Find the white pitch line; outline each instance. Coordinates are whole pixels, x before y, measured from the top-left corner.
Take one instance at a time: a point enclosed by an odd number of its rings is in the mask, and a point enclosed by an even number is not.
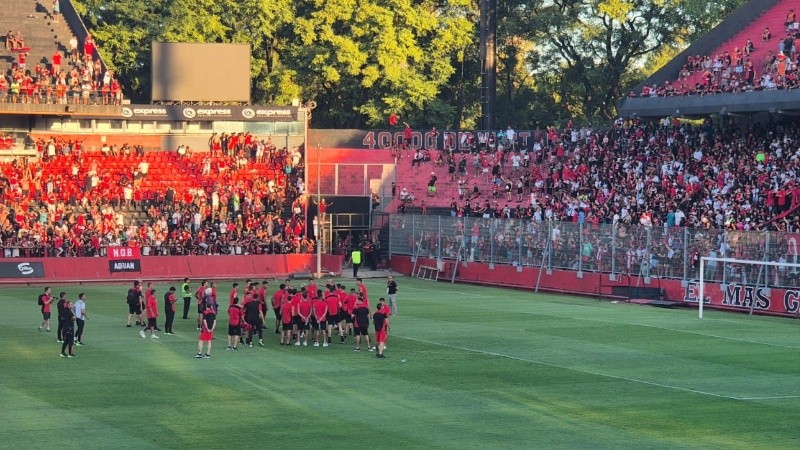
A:
[[[735,397],[698,390],[648,381],[614,375],[590,371],[529,359],[493,352],[474,349],[431,341],[395,335],[393,336],[413,341],[455,349],[465,351],[515,360],[540,365],[561,369],[585,373],[591,375],[648,385],[658,387],[676,390],[720,398],[739,401],[790,398],[796,398],[800,396],[755,397]]]
[[[558,315],[536,312],[522,311],[517,313],[532,315],[545,316],[561,318],[567,318],[577,320],[604,323],[618,325],[623,325],[638,326],[657,329],[679,333],[684,333],[699,336],[709,337],[719,339],[767,346],[771,347],[791,349],[795,350],[800,349],[800,347],[756,341],[733,337],[729,337],[691,331],[676,329],[654,325],[628,322],[620,322],[594,318],[567,317]]]
[[[800,349],[800,347],[787,345],[777,344],[755,341],[739,338],[722,336],[711,334],[675,329],[653,325],[625,322],[618,322],[592,318],[587,318],[569,317],[541,312],[525,311],[512,311],[515,313],[563,318],[568,318],[578,320],[614,324],[620,324],[638,326],[694,335],[754,344],[778,348],[795,349]],[[463,296],[471,296],[475,297],[486,298],[486,296],[472,293],[472,294],[463,292],[451,291],[456,294]],[[440,292],[432,289],[413,287],[409,286],[407,289],[435,292]],[[567,305],[581,308],[588,307],[593,308],[589,305]]]
[[[786,395],[784,396],[775,396],[753,397],[743,397],[739,399],[741,400],[759,400],[780,399],[789,399],[800,398],[800,395]]]

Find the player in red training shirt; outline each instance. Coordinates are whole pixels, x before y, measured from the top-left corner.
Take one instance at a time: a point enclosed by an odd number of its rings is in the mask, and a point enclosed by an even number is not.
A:
[[[305,295],[301,299],[297,307],[297,314],[300,320],[296,322],[299,334],[299,338],[295,345],[300,345],[300,341],[302,338],[302,345],[307,346],[310,332],[309,328],[313,305],[311,299],[311,294],[306,287]]]
[[[150,336],[153,340],[159,338],[155,333],[157,325],[158,309],[157,301],[155,297],[155,290],[149,285],[146,293],[145,300],[147,321],[147,325],[139,333],[142,338],[146,337],[145,331],[150,330]]]
[[[357,300],[357,295],[355,289],[351,287],[349,294],[343,290],[344,297],[343,304],[343,315],[345,324],[344,329],[345,335],[353,335],[354,329],[354,324],[353,314],[355,309],[355,305]]]
[[[51,287],[45,287],[44,292],[38,296],[38,304],[41,308],[41,311],[43,320],[38,329],[41,333],[46,326],[46,331],[49,332],[51,331],[50,327],[51,307],[52,302]]]
[[[275,334],[281,334],[280,330],[281,320],[281,309],[284,303],[287,301],[288,295],[285,284],[280,284],[279,289],[273,294],[272,301],[272,305],[275,316]]]
[[[384,354],[387,338],[387,333],[389,328],[388,311],[389,311],[384,302],[384,298],[381,298],[377,306],[377,311],[372,315],[375,332],[375,340],[377,347],[377,358],[385,358]]]
[[[281,335],[280,345],[291,345],[293,326],[293,322],[294,312],[292,302],[287,300],[280,308],[283,333]],[[292,296],[296,295],[296,290],[291,289],[288,294]]]
[[[205,291],[207,286],[207,280],[202,280],[201,284],[195,292],[195,297],[197,309],[197,330],[200,331],[201,329],[201,323],[205,307],[204,302]]]
[[[313,299],[317,297],[317,286],[313,277],[310,277],[306,287],[307,294],[309,299],[313,301]]]
[[[241,306],[239,304],[239,297],[234,297],[231,304],[228,309],[229,322],[227,344],[227,350],[237,350],[242,332],[241,324],[244,319]]]
[[[336,294],[333,286],[328,286],[328,291],[324,296],[324,300],[327,305],[327,343],[330,344],[332,336],[333,326],[337,325],[340,336],[340,342],[344,343],[344,337],[342,333],[342,329],[339,315],[342,308],[341,302],[339,296]]]
[[[359,293],[363,294],[363,297],[364,301],[368,303],[368,291],[366,286],[363,282],[363,278],[357,278],[356,282]]]
[[[299,342],[299,331],[298,326],[300,319],[298,309],[300,303],[305,295],[306,286],[303,283],[299,292],[295,291],[296,293],[292,295],[289,302],[293,316],[293,337],[295,341]],[[296,345],[300,345],[299,343]]]
[[[312,302],[313,315],[312,328],[315,333],[315,339],[314,346],[316,347],[320,346],[321,341],[323,347],[328,347],[329,345],[326,338],[327,318],[327,311],[328,307],[326,302],[322,298],[322,292],[320,289]]]
[[[233,305],[234,303],[234,298],[238,298],[238,289],[239,283],[233,283],[232,288],[229,295],[229,307]]]
[[[216,326],[216,313],[213,307],[209,305],[203,312],[201,325],[201,329],[198,342],[198,353],[193,357],[207,359],[211,357],[211,350],[213,338],[213,334]],[[202,352],[204,343],[207,343],[207,349],[204,355]]]

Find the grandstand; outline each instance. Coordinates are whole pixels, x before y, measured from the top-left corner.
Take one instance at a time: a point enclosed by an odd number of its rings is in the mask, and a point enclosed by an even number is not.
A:
[[[778,60],[772,61],[772,57],[777,57],[782,40],[787,37],[787,28],[784,23],[789,10],[796,7],[795,2],[787,0],[752,0],[741,6],[712,30],[703,36],[641,84],[633,88],[630,97],[620,100],[619,113],[621,117],[706,116],[711,114],[728,115],[752,115],[764,112],[793,114],[798,108],[800,97],[797,87],[796,64],[798,54],[787,49],[787,59],[792,60],[795,70],[790,63],[785,76],[779,75]],[[713,61],[718,57],[725,60],[725,53],[732,55],[738,50],[743,64],[750,60],[754,72],[752,83],[745,83],[745,68],[737,74],[735,64],[723,81],[722,69],[716,77],[707,75],[705,69],[690,70],[689,77],[680,77],[690,58],[709,57],[710,71],[714,75]],[[724,88],[730,79],[739,77],[741,87],[737,89],[732,87]],[[770,28],[773,38],[768,42],[762,42],[761,37],[765,28]],[[749,38],[753,42],[754,50],[747,56],[743,50]],[[678,92],[674,95],[667,94],[666,85]],[[766,84],[763,75],[770,72],[770,81]],[[713,95],[698,95],[711,90]],[[798,30],[792,26],[791,33],[795,34]]]

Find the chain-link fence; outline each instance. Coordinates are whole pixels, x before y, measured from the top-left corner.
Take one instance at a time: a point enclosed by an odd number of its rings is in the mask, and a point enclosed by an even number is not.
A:
[[[698,278],[700,256],[749,260],[798,263],[800,233],[678,228],[660,228],[637,226],[583,224],[563,222],[538,222],[529,220],[396,214],[389,218],[389,254],[394,254],[453,260],[459,257],[462,261],[529,266],[580,271],[689,280]],[[800,279],[800,272],[787,267],[773,267],[711,262],[706,267],[706,280],[710,281],[765,285],[779,287],[795,287]]]

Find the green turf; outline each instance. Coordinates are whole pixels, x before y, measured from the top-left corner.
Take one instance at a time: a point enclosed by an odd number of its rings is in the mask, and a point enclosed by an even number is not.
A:
[[[59,358],[54,333],[38,333],[36,296],[41,288],[1,288],[0,293],[0,381],[2,448],[419,448],[493,449],[498,448],[799,448],[797,425],[800,414],[800,337],[797,321],[708,311],[701,321],[694,310],[669,310],[580,298],[422,281],[400,278],[400,315],[393,318],[386,360],[378,360],[371,352],[353,353],[351,343],[326,348],[280,347],[274,334],[267,335],[267,348],[246,348],[234,353],[224,351],[224,340],[217,338],[212,360],[193,360],[197,339],[194,320],[177,320],[177,336],[146,340],[124,325],[126,286],[53,286],[54,294],[63,289],[75,299],[79,291],[87,292],[89,313],[84,347],[77,347],[78,359]],[[374,306],[377,293],[383,292],[385,279],[368,282]],[[159,285],[159,300],[166,286]]]

